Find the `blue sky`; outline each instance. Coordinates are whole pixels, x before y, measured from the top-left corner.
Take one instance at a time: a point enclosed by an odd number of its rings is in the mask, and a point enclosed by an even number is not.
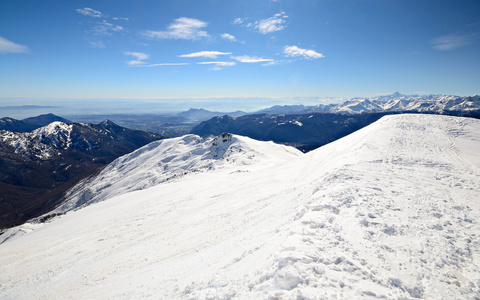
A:
[[[92,103],[115,99],[135,103],[159,102],[165,110],[187,106],[243,109],[264,107],[274,103],[310,104],[322,101],[327,97],[373,96],[398,91],[405,94],[417,93],[467,95],[480,94],[480,1],[364,0],[248,0],[76,1],[5,0],[0,2],[0,106],[11,105],[65,103]]]

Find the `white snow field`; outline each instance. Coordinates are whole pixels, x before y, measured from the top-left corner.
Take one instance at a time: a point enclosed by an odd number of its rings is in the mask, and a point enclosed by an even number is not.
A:
[[[69,207],[64,206],[63,211],[81,206],[43,225],[26,224],[34,229],[23,235],[12,236],[0,245],[0,299],[7,299],[292,299],[479,299],[480,292],[480,121],[466,118],[426,115],[398,115],[386,117],[342,139],[304,155],[292,148],[235,136],[213,138],[185,137],[153,143],[117,160],[95,178],[72,190]]]

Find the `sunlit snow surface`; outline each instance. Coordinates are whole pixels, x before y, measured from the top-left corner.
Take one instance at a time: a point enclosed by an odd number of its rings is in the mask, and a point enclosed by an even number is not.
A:
[[[172,160],[160,153],[167,153],[164,142],[155,142],[114,162],[103,175],[103,182],[88,182],[89,186],[102,187],[102,198],[96,203],[68,213],[22,236],[14,237],[0,245],[0,299],[133,299],[144,298],[163,299],[182,298],[186,299],[225,298],[336,299],[380,298],[395,299],[474,299],[480,296],[480,154],[480,120],[426,115],[400,115],[387,117],[349,136],[304,155],[286,147],[235,136],[220,146],[220,158],[208,156],[214,142],[187,135],[171,143]],[[185,172],[166,181],[167,174],[159,171],[168,161],[172,172],[185,170],[183,161],[192,161],[199,171]],[[154,173],[163,178],[150,186]],[[145,189],[128,190],[129,183]],[[129,172],[119,171],[121,160]],[[197,148],[198,153],[187,153]]]
[[[28,157],[32,156],[42,160],[48,159],[55,155],[57,151],[51,146],[54,146],[59,149],[66,149],[72,146],[72,141],[71,136],[73,125],[55,121],[46,126],[37,129],[31,132],[20,132],[0,131],[0,140],[6,142],[15,148],[16,153],[28,158]]]

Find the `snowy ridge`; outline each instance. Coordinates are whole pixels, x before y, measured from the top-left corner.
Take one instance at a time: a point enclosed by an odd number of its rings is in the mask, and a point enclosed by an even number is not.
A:
[[[403,95],[399,93],[393,93],[395,94],[373,98],[356,98],[340,103],[329,108],[328,112],[337,113],[346,113],[381,112],[393,112],[406,111],[442,113],[446,111],[459,111],[480,110],[480,96],[467,97],[463,97],[440,95],[430,95],[426,96],[410,95]]]
[[[232,168],[225,159],[217,160],[223,165],[210,172],[194,173],[140,190],[127,192],[69,213],[29,233],[0,245],[0,297],[5,298],[65,298],[130,299],[134,298],[191,299],[413,299],[474,299],[480,297],[480,205],[477,198],[480,191],[480,120],[430,115],[396,115],[386,117],[344,138],[301,156],[285,154],[285,148],[270,152],[271,147],[261,143],[254,147],[254,141],[233,136],[267,157],[249,165],[234,163]],[[179,148],[189,149],[197,137],[188,136],[178,140],[173,152],[186,153]],[[124,162],[134,162],[153,150],[152,144]],[[218,153],[227,153],[229,142],[222,141]],[[156,162],[166,157],[158,156]],[[184,156],[176,156],[171,162]]]
[[[191,173],[210,171],[220,168],[236,168],[235,171],[249,171],[242,166],[262,163],[262,167],[267,167],[271,164],[283,162],[298,156],[302,153],[293,148],[266,142],[259,142],[246,137],[236,136],[225,133],[216,137],[212,136],[200,137],[192,134],[180,137],[153,142],[133,152],[115,160],[97,175],[76,186],[69,191],[63,204],[52,212],[53,214],[62,213],[75,208],[105,200],[114,196],[137,190],[143,190],[166,181],[179,178]]]
[[[331,104],[325,105],[321,104],[314,106],[301,106],[297,105],[285,106],[276,106],[259,111],[259,113],[282,114],[331,113],[353,114],[371,112],[428,112],[441,114],[448,112],[467,112],[480,110],[480,95],[463,97],[448,95],[403,95],[397,92],[393,94],[369,98],[354,98],[343,101],[337,104]]]

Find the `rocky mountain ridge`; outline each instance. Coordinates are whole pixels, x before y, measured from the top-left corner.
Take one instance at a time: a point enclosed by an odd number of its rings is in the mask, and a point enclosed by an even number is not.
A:
[[[71,121],[53,114],[49,113],[50,114],[45,114],[34,117],[30,117],[22,120],[18,120],[13,118],[7,117],[0,118],[0,130],[4,130],[16,132],[29,132],[31,131],[47,125],[53,122],[58,121],[65,123],[72,123]]]
[[[29,132],[16,132],[0,130],[0,187],[2,193],[0,197],[0,228],[18,224],[53,208],[61,199],[64,191],[81,179],[97,171],[116,158],[162,137],[151,133],[127,129],[119,126],[110,121],[105,121],[97,125],[89,124],[65,123],[57,121]]]

